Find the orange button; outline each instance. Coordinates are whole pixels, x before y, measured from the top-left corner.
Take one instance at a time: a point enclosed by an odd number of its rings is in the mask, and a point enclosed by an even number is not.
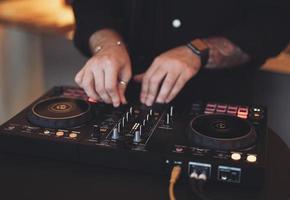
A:
[[[64,132],[62,131],[58,131],[57,133],[56,131],[56,136],[59,137],[60,137],[64,136]]]
[[[257,161],[257,157],[258,156],[249,154],[247,157],[247,161],[253,163]]]
[[[69,136],[71,138],[76,138],[77,136],[77,134],[75,133],[70,133]]]
[[[232,153],[231,156],[232,159],[237,161],[241,159],[241,154],[239,153]]]

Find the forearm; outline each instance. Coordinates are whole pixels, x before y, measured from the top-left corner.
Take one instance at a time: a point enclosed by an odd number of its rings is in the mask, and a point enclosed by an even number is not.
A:
[[[240,48],[227,39],[223,37],[211,37],[203,40],[208,44],[209,48],[209,57],[208,62],[204,67],[208,69],[218,69],[229,68],[241,65],[250,61],[250,57],[247,53],[243,52]]]

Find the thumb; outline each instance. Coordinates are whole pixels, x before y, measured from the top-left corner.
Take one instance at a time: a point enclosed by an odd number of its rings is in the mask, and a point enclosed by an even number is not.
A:
[[[142,74],[135,75],[133,79],[137,82],[142,82],[143,78],[145,74],[146,73],[142,73]]]

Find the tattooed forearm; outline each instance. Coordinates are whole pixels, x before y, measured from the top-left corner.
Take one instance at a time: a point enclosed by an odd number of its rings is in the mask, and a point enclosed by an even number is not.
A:
[[[250,56],[244,52],[237,46],[230,41],[225,38],[219,37],[213,37],[204,40],[208,45],[210,49],[209,58],[208,62],[205,67],[205,68],[209,69],[228,68],[236,66],[238,66],[247,62],[250,60]]]

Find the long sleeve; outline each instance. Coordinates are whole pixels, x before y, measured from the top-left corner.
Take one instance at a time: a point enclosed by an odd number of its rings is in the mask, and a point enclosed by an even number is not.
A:
[[[238,22],[231,28],[224,31],[223,36],[227,38],[234,43],[239,46],[242,50],[250,55],[252,59],[252,61],[255,65],[260,66],[264,62],[266,58],[271,57],[276,55],[280,52],[286,47],[289,42],[290,30],[290,2],[287,0],[253,0],[251,1],[240,1],[241,3],[242,9],[244,9],[243,18]]]
[[[113,29],[117,31],[121,29],[120,6],[121,1],[109,0],[74,0],[72,4],[75,16],[76,24],[76,28],[74,38],[74,43],[77,48],[85,55],[89,57],[91,53],[89,45],[89,39],[92,34],[98,30],[105,28]]]

